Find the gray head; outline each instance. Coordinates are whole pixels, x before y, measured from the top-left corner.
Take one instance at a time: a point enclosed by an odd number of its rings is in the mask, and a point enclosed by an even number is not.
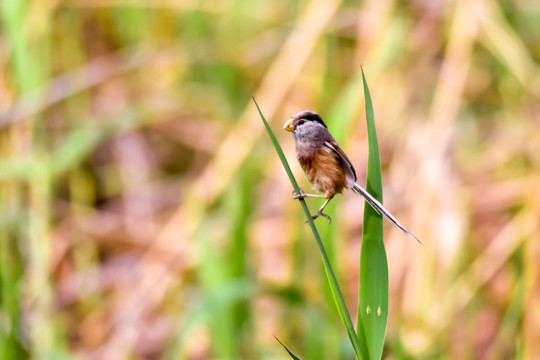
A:
[[[310,110],[303,110],[298,112],[291,118],[292,122],[292,125],[295,127],[309,121],[313,121],[318,123],[322,125],[323,127],[327,128],[327,127],[320,116],[315,112]]]
[[[317,147],[321,145],[326,141],[333,140],[333,139],[321,117],[316,112],[309,110],[301,110],[285,123],[283,129],[287,131],[291,132],[298,146],[303,146],[308,145]]]
[[[319,115],[313,111],[309,110],[302,110],[294,115],[294,116],[285,123],[283,129],[287,131],[291,132],[297,143],[302,143],[308,141],[314,145],[319,145],[329,140],[333,139],[328,130],[325,124]]]

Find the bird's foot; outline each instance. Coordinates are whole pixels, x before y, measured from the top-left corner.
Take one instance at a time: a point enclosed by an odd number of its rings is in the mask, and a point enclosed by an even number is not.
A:
[[[324,213],[320,210],[316,213],[317,214],[312,215],[312,219],[314,220],[318,218],[320,216],[322,216],[328,219],[329,223],[330,224],[331,224],[331,220],[332,221],[330,216]]]
[[[308,196],[300,187],[300,191],[299,195],[295,190],[293,190],[292,195],[293,195],[293,199],[302,199]]]

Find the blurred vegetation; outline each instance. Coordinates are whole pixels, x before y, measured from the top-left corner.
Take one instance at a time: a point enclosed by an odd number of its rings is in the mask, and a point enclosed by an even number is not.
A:
[[[349,359],[354,358],[327,287],[319,255],[289,183],[250,99],[254,95],[278,136],[291,164],[295,164],[293,139],[279,128],[296,111],[308,108],[320,113],[357,168],[360,184],[365,176],[367,141],[364,124],[360,64],[369,78],[382,160],[385,205],[425,243],[421,247],[385,223],[390,282],[387,338],[383,358],[531,359],[540,354],[540,26],[540,5],[536,0],[493,1],[326,1],[36,0],[2,0],[0,8],[0,359],[287,359],[274,334],[304,359]],[[329,205],[332,224],[318,223],[353,316],[355,312],[363,201],[349,193]],[[304,190],[310,188],[298,166],[292,167]],[[309,201],[310,208],[318,209],[318,200]]]

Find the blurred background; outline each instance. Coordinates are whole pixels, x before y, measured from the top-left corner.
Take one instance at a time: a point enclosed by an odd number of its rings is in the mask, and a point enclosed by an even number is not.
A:
[[[283,122],[300,109],[317,110],[348,154],[364,184],[367,147],[360,65],[364,68],[373,98],[382,164],[385,206],[424,241],[423,247],[384,222],[390,279],[390,308],[384,359],[534,359],[540,355],[540,6],[536,0],[493,1],[287,0],[268,1],[122,0],[2,0],[0,12],[0,359],[288,359],[274,335],[304,359],[353,359],[353,353],[330,296],[318,249],[298,203],[291,199],[292,188],[251,100],[253,94],[270,122],[303,189],[311,190],[295,159],[293,138],[281,129]],[[349,192],[330,203],[331,226],[322,218],[318,224],[336,268],[352,317],[356,318],[359,258],[364,202]],[[314,212],[323,200],[310,198],[307,203]]]

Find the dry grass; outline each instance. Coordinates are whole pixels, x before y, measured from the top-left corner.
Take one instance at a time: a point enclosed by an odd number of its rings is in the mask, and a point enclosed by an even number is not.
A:
[[[351,156],[361,178],[365,175],[367,143],[364,127],[359,66],[364,65],[374,103],[383,170],[385,205],[425,242],[421,248],[388,225],[386,241],[390,276],[390,307],[385,358],[531,358],[540,352],[540,266],[540,99],[540,7],[533,2],[411,2],[367,1],[359,5],[335,1],[271,2],[222,1],[212,5],[190,1],[55,1],[4,0],[1,4],[0,89],[0,359],[42,358],[127,359],[286,358],[274,335],[307,359],[352,358],[323,279],[321,264],[290,188],[250,99],[254,94],[278,136],[291,164],[295,163],[292,138],[278,131],[284,120],[299,109],[312,108],[320,113]],[[363,204],[358,198],[346,195],[329,209],[335,221],[320,227],[351,304],[355,302]],[[294,167],[298,179],[304,179],[299,167]]]

